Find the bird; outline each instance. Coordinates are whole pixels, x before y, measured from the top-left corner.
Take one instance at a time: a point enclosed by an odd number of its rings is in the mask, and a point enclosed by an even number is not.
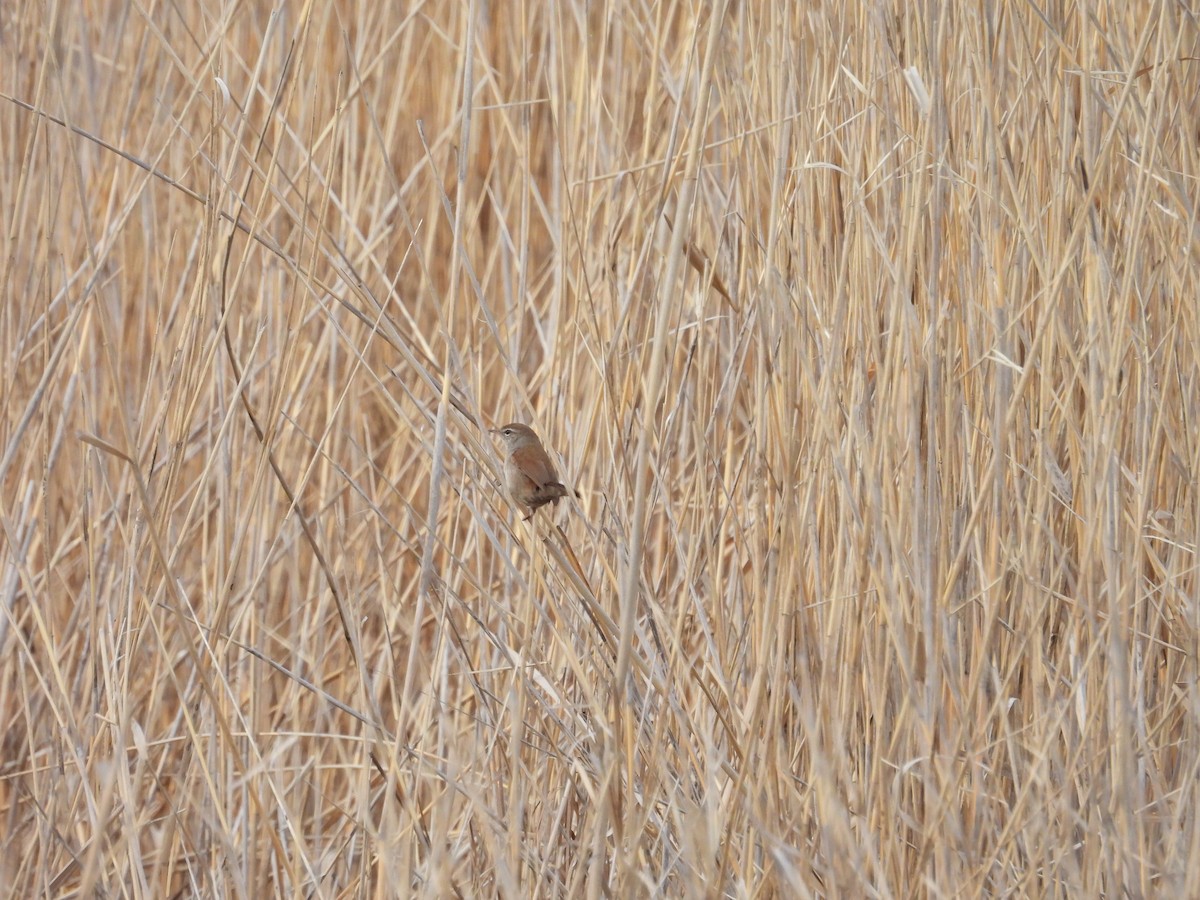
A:
[[[524,520],[528,521],[539,508],[549,503],[557,504],[558,500],[570,493],[565,485],[559,481],[552,462],[535,432],[523,423],[512,422],[490,431],[504,439],[507,450],[504,468],[504,477],[507,489],[518,506],[529,511]]]

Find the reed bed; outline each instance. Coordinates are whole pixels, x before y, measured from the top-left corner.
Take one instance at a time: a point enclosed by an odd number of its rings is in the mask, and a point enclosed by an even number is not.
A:
[[[1185,3],[680,2],[173,4],[102,1],[0,7],[0,729],[0,887],[12,896],[253,897],[1180,897],[1200,895],[1200,695],[1197,684],[1200,367],[1200,25]],[[500,448],[486,430],[513,419],[533,425],[579,497],[524,522],[499,485]]]

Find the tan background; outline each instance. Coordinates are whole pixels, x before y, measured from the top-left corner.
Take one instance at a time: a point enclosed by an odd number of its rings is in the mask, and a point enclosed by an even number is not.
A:
[[[1179,3],[485,3],[137,4],[51,1],[0,6],[0,808],[0,882],[15,896],[1198,896],[1197,779],[1198,221],[1200,29]],[[581,499],[523,524],[497,485],[498,446],[481,430],[515,418],[533,424]]]

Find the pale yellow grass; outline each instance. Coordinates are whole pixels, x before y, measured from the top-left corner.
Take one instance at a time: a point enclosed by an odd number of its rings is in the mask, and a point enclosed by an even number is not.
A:
[[[15,896],[1200,897],[1200,694],[1197,683],[1200,360],[1200,27],[1182,3],[527,2],[49,3],[0,6],[0,795],[0,888]],[[498,487],[496,447],[482,429],[517,418],[537,428],[582,499],[524,524]]]

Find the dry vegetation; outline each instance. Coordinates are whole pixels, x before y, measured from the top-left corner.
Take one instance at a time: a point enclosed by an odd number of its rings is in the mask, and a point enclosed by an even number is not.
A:
[[[1200,26],[1179,2],[788,3],[392,2],[66,4],[0,5],[0,204],[5,239],[0,292],[0,886],[18,896],[1184,897],[1200,895],[1198,622]],[[536,426],[582,499],[523,523],[497,486],[498,448],[483,429],[516,418]]]

